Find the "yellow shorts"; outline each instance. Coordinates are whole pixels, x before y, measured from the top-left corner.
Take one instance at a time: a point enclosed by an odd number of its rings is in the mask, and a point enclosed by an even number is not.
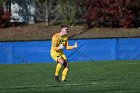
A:
[[[64,53],[60,53],[56,52],[55,53],[51,53],[51,57],[57,62],[58,59],[61,58],[65,60],[67,60],[67,59]]]

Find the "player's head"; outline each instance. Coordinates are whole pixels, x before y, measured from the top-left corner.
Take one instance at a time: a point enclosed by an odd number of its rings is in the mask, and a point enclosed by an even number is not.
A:
[[[61,33],[60,31],[61,35],[67,35],[68,33],[68,26],[66,25],[61,25]]]

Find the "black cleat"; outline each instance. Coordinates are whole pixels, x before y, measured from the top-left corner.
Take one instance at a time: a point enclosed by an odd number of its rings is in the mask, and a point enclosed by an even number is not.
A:
[[[60,82],[60,81],[58,76],[55,76],[55,81]]]

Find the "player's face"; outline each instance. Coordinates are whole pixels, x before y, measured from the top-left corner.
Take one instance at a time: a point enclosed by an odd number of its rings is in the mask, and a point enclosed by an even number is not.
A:
[[[68,33],[68,29],[69,28],[66,27],[62,28],[62,31],[63,35],[67,35]]]

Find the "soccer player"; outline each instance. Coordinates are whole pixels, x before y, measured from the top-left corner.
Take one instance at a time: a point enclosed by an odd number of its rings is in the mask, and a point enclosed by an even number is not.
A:
[[[56,33],[52,38],[51,54],[51,56],[56,62],[57,63],[55,73],[55,79],[56,81],[60,81],[59,78],[59,72],[63,65],[64,68],[62,72],[62,81],[66,81],[66,77],[68,72],[68,61],[63,51],[64,47],[65,48],[68,50],[70,50],[78,47],[77,45],[77,41],[73,46],[70,46],[68,43],[68,36],[67,38],[68,30],[68,26],[66,25],[62,25],[59,33]]]

